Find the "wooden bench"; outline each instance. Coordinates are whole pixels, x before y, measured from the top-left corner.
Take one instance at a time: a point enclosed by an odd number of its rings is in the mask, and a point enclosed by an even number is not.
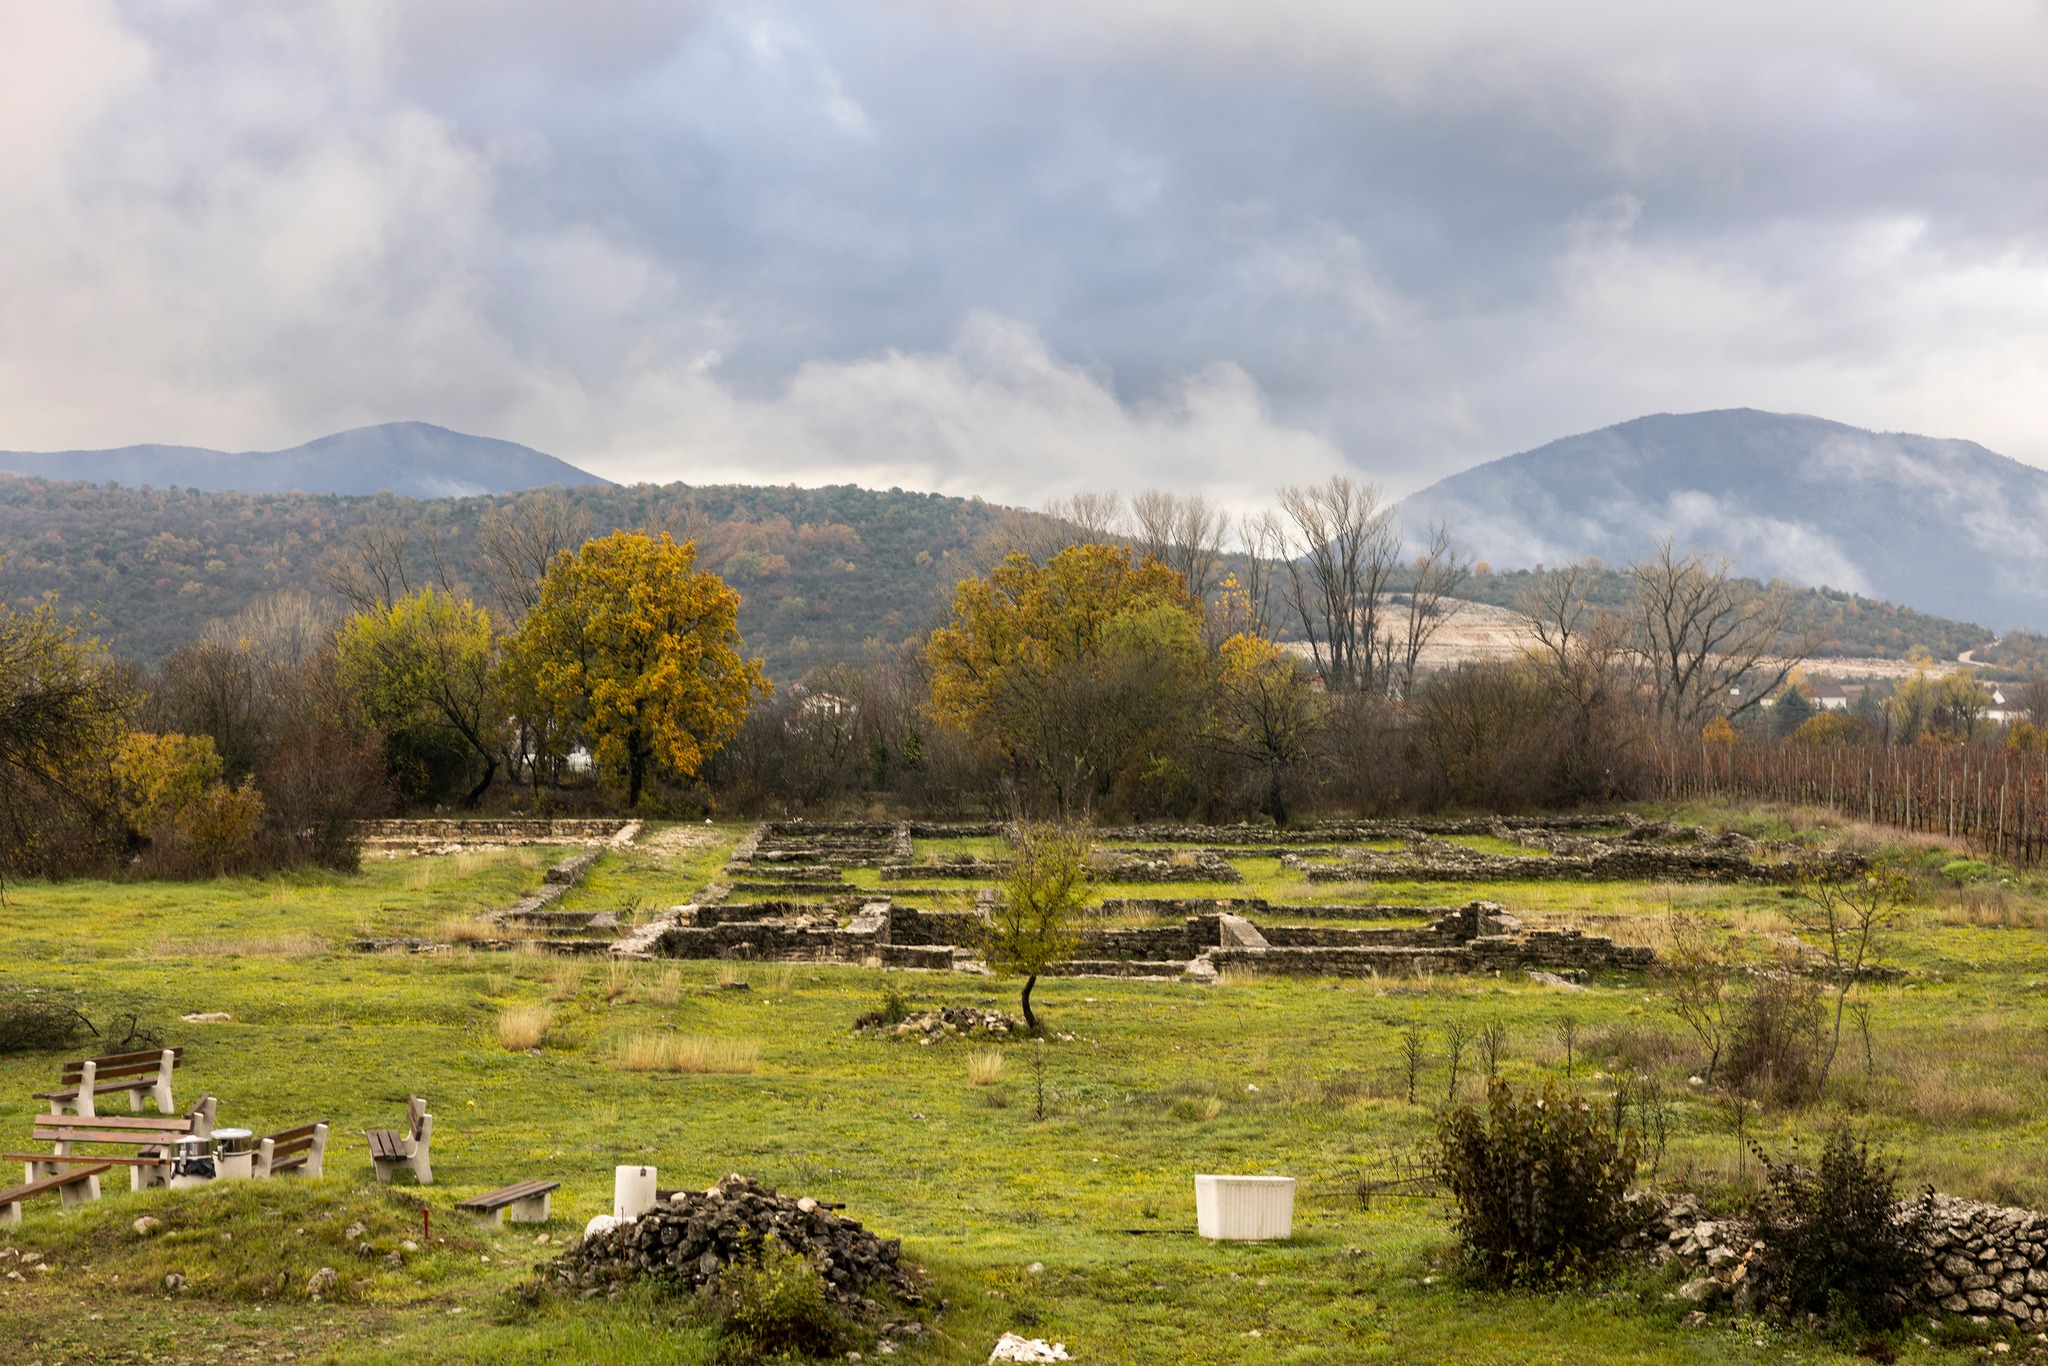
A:
[[[260,1179],[296,1172],[309,1179],[320,1179],[323,1174],[323,1162],[329,1127],[325,1122],[316,1122],[264,1137],[258,1141],[253,1174]]]
[[[63,1114],[68,1109],[82,1116],[95,1115],[95,1098],[100,1095],[126,1091],[132,1111],[141,1112],[144,1096],[153,1098],[159,1114],[170,1115],[175,1111],[171,1083],[171,1072],[180,1064],[182,1048],[148,1050],[66,1062],[60,1074],[60,1088],[35,1094],[35,1098],[50,1101],[52,1114]]]
[[[411,1167],[421,1185],[432,1185],[430,1147],[433,1119],[422,1097],[409,1098],[405,1130],[374,1129],[365,1131],[377,1180],[388,1184],[395,1169],[401,1166]]]
[[[528,1180],[459,1202],[456,1208],[490,1216],[491,1224],[502,1226],[508,1211],[513,1222],[530,1223],[545,1223],[550,1217],[551,1194],[561,1186],[559,1181]]]
[[[20,1185],[0,1190],[0,1225],[14,1225],[21,1221],[21,1204],[26,1200],[54,1190],[59,1194],[63,1207],[69,1208],[98,1197],[97,1183],[99,1176],[111,1170],[114,1163],[101,1161],[92,1165],[75,1167]]]
[[[183,1117],[145,1116],[37,1115],[33,1120],[32,1140],[54,1144],[54,1153],[15,1153],[0,1155],[0,1160],[22,1160],[30,1184],[64,1173],[67,1168],[128,1166],[132,1189],[141,1190],[167,1183],[171,1173],[173,1146],[181,1138],[211,1135],[215,1102],[208,1096]],[[73,1144],[99,1145],[135,1145],[135,1155],[74,1154]],[[99,1193],[96,1175],[88,1190],[78,1192],[76,1199],[96,1199]]]

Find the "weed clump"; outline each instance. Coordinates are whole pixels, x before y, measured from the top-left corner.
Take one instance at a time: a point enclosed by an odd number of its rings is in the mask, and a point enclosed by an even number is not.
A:
[[[715,1314],[721,1337],[715,1359],[721,1366],[838,1355],[851,1337],[850,1324],[827,1298],[824,1280],[813,1261],[772,1237],[762,1240],[757,1258],[737,1260],[723,1270],[715,1282]]]
[[[1902,1209],[1897,1199],[1898,1165],[1871,1157],[1867,1145],[1839,1127],[1828,1136],[1816,1165],[1810,1168],[1789,1159],[1776,1163],[1757,1149],[1767,1179],[1749,1213],[1750,1225],[1765,1247],[1756,1270],[1765,1299],[1787,1314],[1821,1314],[1846,1326],[1891,1327],[1901,1321],[1918,1278],[1932,1218],[1932,1191]]]
[[[28,990],[0,994],[0,1055],[61,1050],[67,1048],[84,1032],[97,1033],[85,1015],[72,1004]]]
[[[1590,1104],[1548,1082],[1541,1093],[1517,1093],[1506,1081],[1491,1083],[1485,1113],[1466,1105],[1440,1114],[1437,1124],[1435,1162],[1438,1178],[1457,1204],[1454,1222],[1477,1274],[1493,1285],[1551,1284],[1590,1273],[1633,1231],[1635,1219],[1624,1198],[1637,1167],[1640,1142],[1633,1128],[1617,1131],[1602,1124]]]

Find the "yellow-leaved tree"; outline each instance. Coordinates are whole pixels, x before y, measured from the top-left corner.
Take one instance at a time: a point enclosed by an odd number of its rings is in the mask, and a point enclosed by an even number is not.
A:
[[[1041,564],[1023,552],[1012,553],[985,577],[963,580],[956,588],[952,624],[933,633],[927,647],[934,719],[994,747],[1014,768],[1046,785],[1062,813],[1075,811],[1109,792],[1120,777],[1153,773],[1196,721],[1205,664],[1201,610],[1180,574],[1150,559],[1137,563],[1120,547],[1088,543],[1065,549]]]
[[[539,710],[590,746],[597,763],[625,778],[629,806],[638,804],[649,774],[657,764],[687,778],[739,730],[755,698],[772,692],[759,659],[744,659],[737,619],[740,597],[716,575],[695,569],[695,543],[620,531],[561,553],[547,571],[536,603],[509,644],[508,666],[515,707]]]
[[[113,766],[124,814],[134,832],[148,842],[148,861],[160,872],[220,874],[241,864],[249,856],[261,824],[265,805],[251,778],[234,788],[223,780],[224,767],[211,737],[132,732],[124,740]]]

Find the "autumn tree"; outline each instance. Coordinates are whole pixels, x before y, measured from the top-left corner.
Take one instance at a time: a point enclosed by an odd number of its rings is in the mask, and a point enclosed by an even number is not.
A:
[[[1026,978],[1021,993],[1021,1009],[1030,1033],[1040,1034],[1040,1024],[1030,1000],[1038,977],[1056,964],[1071,958],[1078,938],[1077,921],[1092,886],[1089,869],[1090,845],[1084,833],[1072,827],[1052,825],[1022,825],[1012,832],[1013,855],[1003,871],[986,933],[985,950],[988,966],[997,973]]]
[[[498,670],[497,645],[488,611],[451,593],[428,586],[387,606],[360,610],[343,625],[337,640],[344,679],[398,749],[414,751],[416,759],[451,746],[482,774],[464,796],[464,806],[475,808],[504,762],[505,707]]]
[[[1216,661],[1212,737],[1220,749],[1260,774],[1265,808],[1277,827],[1286,825],[1289,814],[1286,787],[1312,753],[1320,723],[1320,707],[1303,666],[1271,641],[1247,632],[1231,636],[1219,649]]]
[[[136,698],[131,680],[97,641],[47,603],[25,612],[0,604],[0,873],[58,874],[102,853],[118,822],[111,784],[111,767]]]
[[[974,735],[1021,775],[1042,782],[1064,814],[1100,798],[1147,760],[1160,758],[1185,736],[1202,675],[1201,612],[1180,575],[1153,560],[1138,563],[1121,547],[1092,544],[1065,549],[1043,564],[1020,552],[1011,554],[987,576],[965,580],[956,587],[952,623],[933,633],[927,645],[932,716],[943,726]]]
[[[558,556],[544,578],[538,600],[509,646],[509,676],[522,703],[540,709],[589,743],[598,762],[624,774],[629,806],[637,804],[656,765],[687,778],[740,729],[755,698],[772,692],[760,660],[743,658],[737,618],[740,596],[715,575],[695,569],[695,543],[616,531]]]

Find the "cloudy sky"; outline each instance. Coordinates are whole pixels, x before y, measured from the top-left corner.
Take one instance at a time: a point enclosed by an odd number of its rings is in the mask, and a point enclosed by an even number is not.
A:
[[[625,0],[0,0],[0,449],[56,449],[154,441],[269,449],[366,422],[414,418],[525,442],[617,478],[891,483],[1029,503],[1079,488],[1168,484],[1250,502],[1274,485],[1349,469],[1404,492],[1466,465],[1647,412],[1750,405],[1977,441],[2041,465],[2048,449],[2048,6],[2033,0],[1357,4],[1357,0],[925,0],[704,4]]]

